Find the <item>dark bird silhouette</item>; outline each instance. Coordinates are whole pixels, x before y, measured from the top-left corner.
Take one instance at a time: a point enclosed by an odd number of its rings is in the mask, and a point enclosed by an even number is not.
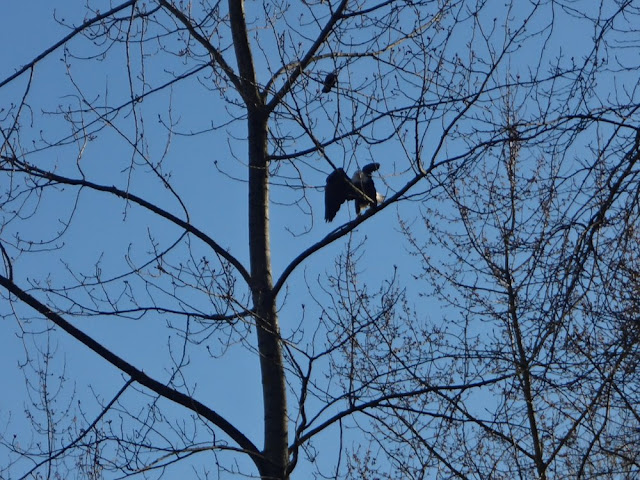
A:
[[[337,81],[338,76],[337,71],[333,71],[326,76],[324,81],[323,84],[322,92],[324,93],[328,93],[335,85]]]
[[[341,206],[345,201],[354,200],[357,215],[364,207],[376,205],[383,198],[376,191],[372,176],[373,172],[379,169],[380,163],[371,163],[356,171],[351,180],[342,168],[338,168],[327,177],[325,189],[325,219],[328,223],[334,219]]]

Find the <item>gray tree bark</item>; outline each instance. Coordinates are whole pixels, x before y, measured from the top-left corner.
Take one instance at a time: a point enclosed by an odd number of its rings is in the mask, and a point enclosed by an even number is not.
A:
[[[269,207],[269,168],[267,138],[268,134],[268,110],[257,85],[244,14],[244,0],[229,0],[229,8],[233,38],[243,96],[248,112],[248,157],[249,163],[248,208],[251,287],[261,371],[264,413],[264,460],[257,463],[262,478],[286,480],[288,463],[288,437],[286,387],[279,328],[272,279],[270,254]]]

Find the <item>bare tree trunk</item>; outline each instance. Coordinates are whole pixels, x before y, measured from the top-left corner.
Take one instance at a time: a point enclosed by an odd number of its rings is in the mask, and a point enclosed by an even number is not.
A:
[[[285,479],[288,460],[288,441],[286,395],[280,336],[272,282],[270,255],[269,210],[268,198],[269,192],[269,177],[267,155],[267,118],[259,113],[249,114],[249,157],[250,161],[249,180],[249,235],[253,301],[261,368],[264,410],[264,447],[265,463],[260,467],[262,478]]]
[[[287,478],[288,456],[288,436],[286,391],[280,334],[273,290],[270,255],[269,210],[269,180],[267,139],[268,135],[268,111],[257,83],[246,26],[243,0],[228,0],[234,46],[237,60],[242,94],[248,113],[249,174],[248,195],[248,207],[251,286],[261,370],[264,412],[264,461],[257,464],[261,477],[271,479],[283,479]]]

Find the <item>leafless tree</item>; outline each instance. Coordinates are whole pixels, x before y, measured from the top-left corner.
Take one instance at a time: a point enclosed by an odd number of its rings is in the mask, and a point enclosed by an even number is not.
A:
[[[0,244],[4,267],[0,274],[7,345],[24,347],[16,360],[26,380],[26,420],[16,407],[0,428],[1,477],[154,478],[188,471],[197,478],[255,476],[265,479],[314,478],[632,478],[640,472],[638,390],[638,159],[637,38],[638,2],[426,0],[364,0],[145,2],[131,0],[103,8],[88,1],[81,16],[53,16],[67,34],[1,80]],[[343,206],[332,224],[324,223],[323,189],[327,176],[339,167],[351,173],[371,162],[381,163],[374,180],[387,199],[360,215]],[[86,363],[94,379],[77,379],[78,362]]]

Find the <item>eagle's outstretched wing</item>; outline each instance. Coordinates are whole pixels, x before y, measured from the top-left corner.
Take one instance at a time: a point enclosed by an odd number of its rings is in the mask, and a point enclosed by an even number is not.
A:
[[[351,186],[347,175],[341,167],[335,170],[327,177],[325,189],[325,221],[329,222],[334,219],[341,205],[348,199],[352,186]]]

